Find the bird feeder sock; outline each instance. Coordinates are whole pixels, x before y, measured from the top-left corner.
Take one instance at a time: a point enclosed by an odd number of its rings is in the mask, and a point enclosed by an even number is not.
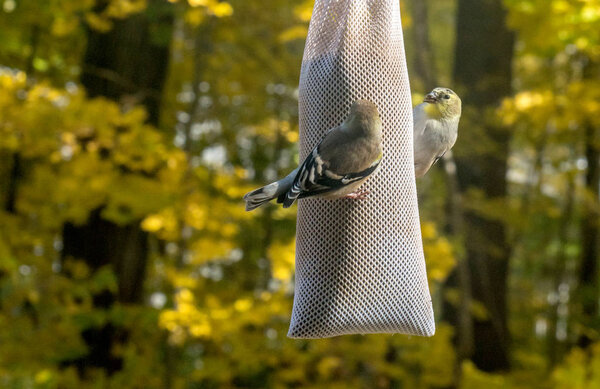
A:
[[[311,20],[302,63],[299,91],[300,161],[304,159],[324,136],[326,130],[338,126],[348,114],[351,104],[358,99],[369,99],[377,105],[383,122],[383,159],[380,167],[362,187],[370,192],[366,200],[306,198],[299,201],[297,227],[295,292],[292,316],[288,336],[294,338],[322,338],[346,334],[397,333],[431,336],[435,330],[432,304],[427,281],[418,211],[413,156],[412,108],[398,0],[316,0]]]

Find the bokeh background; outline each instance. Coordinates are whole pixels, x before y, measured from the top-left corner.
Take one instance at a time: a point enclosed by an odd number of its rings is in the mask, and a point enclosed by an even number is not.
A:
[[[297,163],[297,88],[301,58],[312,7],[311,0],[0,0],[0,388],[600,388],[599,250],[600,120],[600,0],[404,0],[400,2],[414,103],[436,85],[451,87],[462,96],[464,111],[454,157],[437,165],[418,185],[425,251],[438,328],[434,338],[383,335],[351,336],[312,341],[286,339],[293,294],[295,210],[272,206],[246,214],[240,197],[248,190],[289,172]]]

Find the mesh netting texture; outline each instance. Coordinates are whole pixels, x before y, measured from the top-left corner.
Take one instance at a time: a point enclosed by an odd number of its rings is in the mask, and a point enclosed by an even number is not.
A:
[[[294,338],[321,338],[346,334],[391,333],[431,336],[435,332],[432,304],[427,282],[418,211],[413,159],[412,105],[404,49],[398,0],[316,0],[304,52],[299,87],[300,159],[304,159],[322,138],[327,130],[340,124],[348,114],[351,103],[360,98],[369,99],[377,105],[383,122],[383,158],[380,168],[362,187],[370,192],[368,198],[362,201],[345,199],[332,200],[308,198],[300,200],[298,207],[295,292],[292,316],[288,336]]]

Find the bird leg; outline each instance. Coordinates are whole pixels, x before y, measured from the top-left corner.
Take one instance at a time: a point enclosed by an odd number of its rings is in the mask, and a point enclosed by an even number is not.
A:
[[[369,191],[365,190],[361,190],[359,191],[347,194],[347,195],[343,197],[345,198],[357,200],[362,200],[366,199],[369,193]]]

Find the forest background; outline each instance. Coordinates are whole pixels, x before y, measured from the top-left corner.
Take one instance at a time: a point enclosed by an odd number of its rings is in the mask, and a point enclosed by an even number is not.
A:
[[[453,158],[443,161],[418,183],[422,227],[430,286],[436,307],[437,333],[433,338],[383,335],[347,336],[315,341],[286,339],[293,295],[295,210],[272,206],[247,214],[240,199],[245,192],[286,173],[297,164],[297,89],[302,52],[313,5],[311,0],[170,0],[0,0],[0,387],[13,388],[600,388],[599,277],[600,243],[600,0],[402,0],[401,7],[414,104],[436,85],[452,87],[463,99],[463,116]]]

